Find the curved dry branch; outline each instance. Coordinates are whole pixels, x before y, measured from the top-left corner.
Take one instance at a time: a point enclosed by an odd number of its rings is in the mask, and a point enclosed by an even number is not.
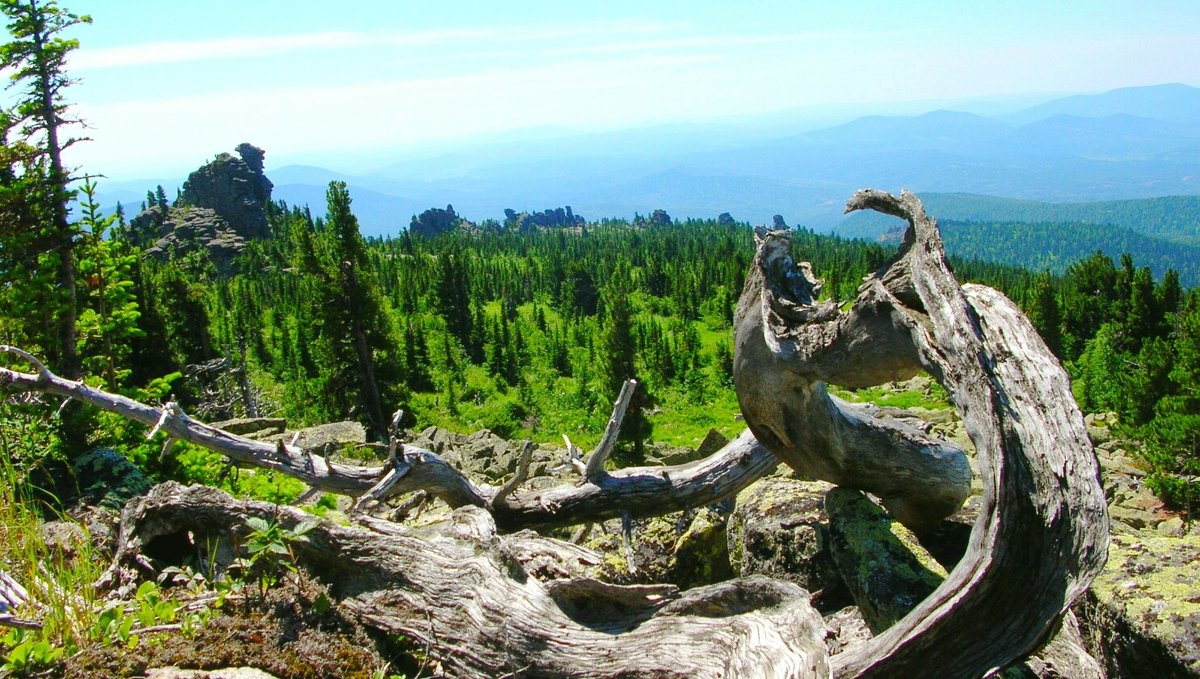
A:
[[[234,463],[277,471],[297,479],[317,489],[372,501],[423,489],[453,507],[474,506],[486,508],[494,514],[496,523],[504,530],[558,527],[621,517],[625,512],[636,519],[709,504],[732,495],[773,470],[779,461],[747,431],[706,459],[676,466],[627,468],[585,477],[580,484],[568,484],[540,490],[520,490],[511,483],[506,489],[475,483],[434,453],[415,446],[397,443],[388,465],[376,467],[340,464],[283,443],[271,444],[238,436],[187,417],[170,403],[157,408],[46,372],[36,375],[0,367],[0,388],[29,392],[41,392],[74,399],[152,427],[172,438],[188,441],[224,455]]]
[[[835,482],[877,493],[897,518],[919,529],[938,515],[924,497],[960,474],[957,468],[923,478],[918,470],[938,467],[934,447],[901,431],[845,427],[846,407],[825,395],[823,380],[856,388],[926,369],[948,390],[978,451],[984,491],[980,516],[966,555],[942,585],[906,617],[879,636],[833,658],[837,677],[980,676],[1034,650],[1103,565],[1107,543],[1106,509],[1097,464],[1065,373],[1019,310],[999,292],[980,286],[960,286],[947,267],[938,230],[914,195],[863,190],[851,197],[846,210],[873,209],[907,219],[910,225],[896,260],[866,280],[849,312],[818,303],[814,278],[791,262],[784,234],[760,233],[759,253],[739,306],[735,376],[747,424],[787,463]],[[871,437],[906,441],[897,464],[912,472],[898,488],[877,475],[891,451],[874,449]],[[756,400],[774,393],[771,403]]]

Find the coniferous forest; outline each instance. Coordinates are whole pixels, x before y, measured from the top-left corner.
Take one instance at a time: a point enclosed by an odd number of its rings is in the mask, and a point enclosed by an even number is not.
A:
[[[463,220],[430,237],[406,231],[393,239],[362,239],[345,185],[332,184],[323,215],[308,206],[267,205],[270,237],[251,241],[225,274],[199,250],[164,262],[138,255],[146,246],[118,215],[103,217],[83,190],[78,231],[78,354],[86,376],[100,385],[131,394],[175,395],[186,410],[208,420],[275,414],[302,425],[352,418],[381,437],[394,410],[401,407],[410,426],[438,425],[465,432],[486,428],[503,437],[555,441],[563,434],[597,437],[623,380],[639,379],[644,415],[626,431],[628,461],[639,461],[642,441],[695,445],[711,427],[730,435],[738,430],[731,380],[731,319],[753,248],[751,225],[711,220],[619,219],[526,229],[511,219],[476,227]],[[1116,412],[1124,425],[1145,441],[1156,489],[1175,505],[1194,501],[1196,464],[1199,297],[1183,289],[1173,270],[1157,281],[1127,255],[1118,263],[1099,253],[1071,265],[1062,277],[978,261],[954,262],[960,279],[992,285],[1018,301],[1074,378],[1076,395],[1085,412]],[[45,253],[39,263],[13,261],[6,273],[3,329],[8,342],[55,358],[54,295],[65,305],[61,288],[43,282],[53,273]],[[892,251],[885,246],[798,231],[792,237],[799,257],[810,260],[833,300],[851,299],[862,277],[887,261]],[[115,428],[89,425],[88,445],[130,445]]]

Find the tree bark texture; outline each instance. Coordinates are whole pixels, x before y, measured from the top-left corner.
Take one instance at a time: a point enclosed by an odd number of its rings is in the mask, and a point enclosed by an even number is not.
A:
[[[579,547],[526,532],[500,536],[488,512],[471,506],[455,510],[448,525],[434,534],[368,518],[360,526],[342,527],[325,521],[306,534],[308,541],[291,543],[299,565],[328,583],[337,602],[369,627],[407,637],[451,677],[830,677],[821,616],[809,605],[808,593],[794,585],[765,578],[747,578],[681,592],[671,585],[616,586],[579,576],[588,564],[599,562],[599,555]],[[299,510],[255,501],[238,501],[213,488],[164,483],[123,512],[117,556],[108,576],[113,584],[133,588],[141,570],[151,574],[173,560],[229,538],[230,529],[245,536],[248,517],[259,517],[290,529],[312,516]]]
[[[806,474],[876,494],[895,517],[919,531],[958,506],[962,459],[951,449],[898,428],[867,421],[861,435],[847,435],[844,421],[855,421],[855,412],[825,393],[825,381],[849,387],[869,386],[927,370],[947,389],[978,452],[983,485],[982,509],[966,554],[943,584],[913,611],[879,636],[851,647],[833,659],[836,677],[982,676],[1036,649],[1102,567],[1107,553],[1108,522],[1097,462],[1063,369],[1016,306],[997,291],[979,285],[960,286],[947,266],[938,229],[915,195],[862,190],[851,197],[846,210],[874,209],[910,222],[897,258],[865,281],[848,313],[819,300],[819,285],[807,264],[794,265],[785,233],[760,231],[758,252],[739,305],[736,324],[735,377],[740,402],[749,427],[779,458]]]

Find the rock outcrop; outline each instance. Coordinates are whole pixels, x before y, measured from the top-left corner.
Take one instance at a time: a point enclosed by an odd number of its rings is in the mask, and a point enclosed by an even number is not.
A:
[[[419,215],[413,215],[409,227],[409,234],[431,238],[457,229],[473,231],[478,229],[477,225],[467,220],[456,213],[452,205],[447,205],[446,209],[436,208],[431,208],[424,211]]]
[[[203,251],[221,274],[230,273],[230,262],[245,248],[245,239],[212,209],[187,206],[169,208],[160,230],[163,235],[144,251],[147,255],[163,261],[180,257],[197,250]]]
[[[238,156],[223,152],[192,173],[184,183],[179,199],[173,207],[165,204],[152,204],[131,220],[130,231],[136,240],[148,245],[146,252],[149,256],[164,260],[184,256],[195,251],[203,251],[222,274],[230,273],[232,259],[244,249],[247,240],[269,237],[266,208],[271,199],[272,184],[263,172],[264,151],[244,142],[236,148]]]
[[[227,153],[218,154],[213,160],[193,172],[183,184],[180,204],[211,209],[245,239],[266,238],[269,232],[265,211],[266,204],[270,201],[273,185],[263,172],[265,151],[246,143],[236,146],[237,156]]]

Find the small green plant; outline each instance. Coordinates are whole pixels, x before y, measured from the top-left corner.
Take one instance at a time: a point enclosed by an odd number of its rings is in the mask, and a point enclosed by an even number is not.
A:
[[[64,649],[37,635],[20,629],[10,629],[0,640],[0,644],[10,649],[4,658],[5,662],[2,667],[6,672],[25,676],[46,670],[64,655]]]
[[[247,557],[234,563],[242,571],[243,577],[252,578],[258,583],[261,596],[265,597],[266,591],[278,582],[280,575],[286,572],[295,572],[295,554],[291,546],[297,542],[308,542],[307,533],[318,525],[318,521],[303,521],[291,530],[274,521],[268,521],[259,517],[251,517],[246,521],[252,530],[247,536],[246,543]]]

